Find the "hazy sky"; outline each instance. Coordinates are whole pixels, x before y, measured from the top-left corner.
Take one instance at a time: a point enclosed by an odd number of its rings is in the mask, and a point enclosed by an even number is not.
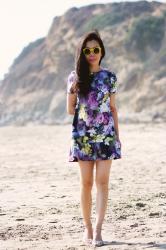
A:
[[[11,65],[14,59],[19,55],[23,48],[33,41],[41,37],[46,36],[49,29],[52,23],[54,17],[58,15],[62,15],[66,10],[74,6],[78,7],[86,5],[93,3],[98,3],[119,2],[119,0],[113,0],[115,1],[107,0],[60,0],[62,1],[54,0],[0,0],[0,32],[1,36],[0,41],[0,80],[3,79],[4,74],[8,72],[8,69]],[[159,1],[162,2],[166,2],[166,1]]]

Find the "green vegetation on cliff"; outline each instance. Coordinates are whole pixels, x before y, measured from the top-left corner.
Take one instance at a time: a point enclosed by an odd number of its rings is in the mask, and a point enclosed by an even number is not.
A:
[[[102,29],[108,26],[110,26],[114,25],[123,21],[125,17],[123,17],[125,16],[120,14],[122,13],[113,12],[115,13],[106,13],[98,15],[96,15],[89,20],[84,26],[84,31],[90,30],[95,28],[100,29]]]
[[[153,50],[157,51],[160,47],[161,46],[165,31],[165,20],[164,16],[159,17],[155,16],[146,16],[142,18],[140,18],[140,17],[133,22],[131,29],[130,29],[126,38],[125,45],[129,48],[133,50],[134,49],[137,51],[141,51],[143,54],[145,51],[147,46],[151,47]]]

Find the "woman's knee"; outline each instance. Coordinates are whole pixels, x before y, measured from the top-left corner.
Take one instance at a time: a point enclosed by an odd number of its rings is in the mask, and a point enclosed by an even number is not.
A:
[[[99,188],[104,189],[108,189],[109,180],[106,178],[107,179],[97,178],[95,179],[96,187]]]
[[[87,189],[92,189],[93,185],[93,180],[82,180],[81,183],[82,188]]]

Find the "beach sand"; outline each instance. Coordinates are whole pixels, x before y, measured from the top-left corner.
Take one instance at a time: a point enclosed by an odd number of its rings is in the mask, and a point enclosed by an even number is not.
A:
[[[15,127],[13,126],[0,128],[0,243],[0,249],[5,250],[32,250],[36,249],[43,250],[49,249],[53,250],[66,249],[74,250],[79,249],[91,249],[83,245],[82,241],[83,229],[83,221],[80,208],[80,194],[79,171],[78,163],[74,163],[68,162],[68,154],[70,142],[71,124],[60,126],[39,126]],[[153,249],[166,249],[166,152],[166,124],[162,123],[156,124],[145,124],[119,124],[120,133],[120,137],[122,145],[122,158],[117,160],[112,161],[109,186],[109,196],[106,214],[102,229],[103,240],[108,242],[101,249],[115,250],[116,249],[130,250]],[[92,194],[93,198],[92,219],[93,225],[95,221],[95,202],[96,188],[94,183]]]

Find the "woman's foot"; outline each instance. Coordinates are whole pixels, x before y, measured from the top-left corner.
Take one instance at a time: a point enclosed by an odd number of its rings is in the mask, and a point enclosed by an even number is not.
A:
[[[90,225],[85,225],[85,228],[83,236],[83,241],[84,243],[89,245],[90,244],[92,243],[93,237],[93,233],[92,224],[88,224]]]
[[[95,227],[93,234],[93,239],[98,241],[102,240],[102,238],[101,234],[102,228],[100,227]]]
[[[102,239],[101,232],[102,228],[101,230],[101,227],[96,227],[93,233],[93,239],[92,244],[95,246],[100,246],[104,245],[104,243]]]

